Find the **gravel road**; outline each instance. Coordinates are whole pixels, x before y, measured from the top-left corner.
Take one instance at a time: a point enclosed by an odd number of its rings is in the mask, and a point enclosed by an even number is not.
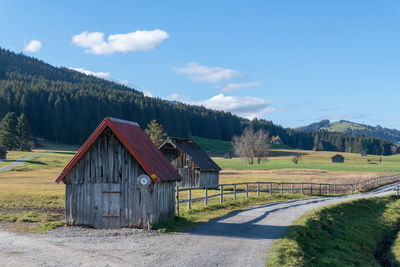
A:
[[[264,266],[268,250],[273,242],[283,234],[291,223],[300,216],[313,209],[321,206],[364,197],[380,196],[393,193],[393,185],[388,185],[367,193],[353,195],[349,196],[296,200],[265,205],[252,208],[229,215],[201,225],[185,233],[173,234],[158,234],[154,231],[149,231],[134,229],[103,230],[75,227],[62,227],[45,234],[38,235],[22,234],[4,231],[0,231],[0,266]]]
[[[37,153],[27,156],[23,157],[17,160],[13,163],[9,165],[2,167],[0,167],[0,172],[2,171],[6,171],[18,166],[22,164],[26,161],[30,159],[39,155],[43,154],[45,152],[39,152],[41,153]]]

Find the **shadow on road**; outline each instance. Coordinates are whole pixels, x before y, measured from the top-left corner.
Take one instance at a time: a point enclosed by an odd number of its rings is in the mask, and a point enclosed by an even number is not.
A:
[[[323,202],[333,198],[319,198],[317,199],[305,199],[289,201],[285,202],[268,204],[240,211],[234,212],[225,216],[210,221],[202,224],[187,231],[186,233],[197,235],[205,235],[216,236],[233,237],[259,239],[275,239],[281,236],[286,230],[288,226],[268,225],[264,225],[259,223],[268,216],[273,214],[273,213],[287,209]],[[251,213],[252,211],[256,212],[260,210],[262,214],[256,217],[251,216],[249,221],[249,216],[245,216],[246,213]],[[266,208],[273,207],[279,206],[275,208],[262,211]]]

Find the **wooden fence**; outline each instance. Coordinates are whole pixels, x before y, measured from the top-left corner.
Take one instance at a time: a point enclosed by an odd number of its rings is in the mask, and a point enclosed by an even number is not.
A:
[[[191,209],[192,203],[199,201],[204,201],[204,206],[207,206],[209,199],[215,198],[219,198],[219,203],[224,203],[224,196],[233,196],[233,200],[237,200],[237,195],[244,194],[247,199],[249,196],[249,192],[256,192],[258,198],[261,192],[266,192],[270,194],[276,193],[281,194],[305,194],[309,195],[338,194],[350,194],[363,188],[370,185],[380,184],[400,180],[400,175],[392,175],[390,176],[385,176],[377,177],[359,182],[354,184],[338,184],[316,183],[299,183],[269,182],[254,182],[244,183],[222,184],[214,185],[206,187],[201,187],[182,188],[176,187],[176,196],[177,214],[179,217],[179,208],[180,204],[188,203],[187,204],[188,209]],[[204,190],[204,197],[192,197],[192,192],[196,190],[197,193],[200,190]],[[185,191],[187,192],[187,199],[180,199],[180,193]],[[209,192],[214,192],[210,196]],[[216,189],[219,193],[215,194]]]

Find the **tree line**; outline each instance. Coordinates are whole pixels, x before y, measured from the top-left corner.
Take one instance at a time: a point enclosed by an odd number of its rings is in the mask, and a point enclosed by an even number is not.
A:
[[[11,113],[7,113],[0,123],[0,147],[7,150],[14,150],[29,151],[34,145],[32,139],[30,126],[28,120],[23,112],[18,118],[14,112],[9,112]]]
[[[158,98],[147,97],[135,90],[119,84],[64,68],[57,68],[36,59],[2,49],[0,49],[0,118],[4,117],[9,111],[18,114],[24,113],[32,128],[32,135],[56,142],[70,144],[82,144],[105,117],[109,116],[134,121],[143,127],[154,119],[163,126],[165,131],[169,136],[184,137],[197,136],[214,139],[227,140],[231,141],[234,136],[240,136],[246,127],[250,127],[256,131],[262,129],[271,136],[279,136],[283,143],[295,148],[353,152],[367,150],[369,154],[390,155],[393,142],[371,137],[354,137],[341,133],[322,131],[301,132],[276,125],[266,120],[248,120],[227,112],[210,110],[200,106],[194,106],[181,103],[171,103]]]

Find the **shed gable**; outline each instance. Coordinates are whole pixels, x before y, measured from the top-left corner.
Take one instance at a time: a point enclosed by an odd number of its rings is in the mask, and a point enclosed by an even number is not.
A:
[[[84,155],[89,148],[98,138],[107,127],[114,133],[116,137],[136,160],[147,174],[152,178],[155,183],[162,181],[180,181],[182,178],[170,164],[161,152],[154,145],[137,123],[106,117],[96,129],[65,168],[56,181],[58,183],[64,179],[71,170]]]

